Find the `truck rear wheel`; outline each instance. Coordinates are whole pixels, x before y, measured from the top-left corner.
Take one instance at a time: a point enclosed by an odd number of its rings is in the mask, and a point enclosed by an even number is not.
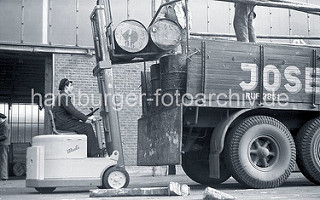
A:
[[[298,135],[296,139],[297,149],[297,163],[303,175],[312,182],[319,185],[320,183],[320,118],[316,118],[306,123],[299,131]]]
[[[271,188],[279,186],[286,181],[294,168],[296,152],[294,141],[288,129],[279,121],[271,117],[265,116],[254,116],[246,119],[239,123],[230,133],[227,137],[226,147],[227,166],[229,167],[233,177],[240,183],[253,188]]]
[[[227,169],[223,160],[224,159],[220,159],[220,178],[218,179],[213,178],[209,178],[209,169],[208,152],[200,151],[192,151],[186,153],[182,155],[182,167],[184,171],[187,175],[190,178],[194,181],[201,184],[211,186],[209,185],[214,185],[219,184],[225,181],[229,178],[230,178],[231,174]]]

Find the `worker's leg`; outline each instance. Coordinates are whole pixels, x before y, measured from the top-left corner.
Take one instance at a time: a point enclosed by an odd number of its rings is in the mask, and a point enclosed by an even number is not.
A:
[[[79,134],[85,134],[87,137],[87,149],[88,157],[92,157],[96,156],[99,152],[100,151],[97,138],[96,138],[92,125],[88,123],[86,123],[75,121],[73,121],[71,122],[59,127],[57,127],[57,129],[69,131],[73,131],[78,133]]]
[[[182,30],[181,41],[181,53],[184,55],[188,54],[187,53],[187,33],[186,29],[184,29]]]
[[[0,144],[0,180],[7,180],[8,178],[8,154],[9,146],[7,145]]]
[[[239,3],[237,3],[235,8],[234,23],[233,22],[235,33],[236,33],[237,41],[248,42],[249,42],[248,31],[248,12],[247,5]]]
[[[80,130],[76,130],[77,133],[81,134],[85,134],[87,136],[88,148],[87,147],[88,153],[88,157],[92,157],[96,156],[99,152],[99,146],[97,137],[95,135],[92,125],[88,123],[82,123]]]
[[[256,40],[256,37],[254,27],[254,22],[255,14],[256,13],[252,12],[249,14],[248,23],[248,30],[249,38],[249,42],[254,42],[255,44]]]

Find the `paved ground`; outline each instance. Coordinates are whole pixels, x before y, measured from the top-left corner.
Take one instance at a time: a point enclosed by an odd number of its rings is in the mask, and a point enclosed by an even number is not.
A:
[[[234,196],[238,199],[244,200],[273,199],[320,199],[320,191],[319,187],[311,183],[307,180],[299,173],[293,173],[285,184],[278,188],[260,190],[262,189],[248,189],[243,187],[232,178],[215,188]],[[10,180],[8,181],[0,181],[0,199],[3,200],[7,199],[12,200],[28,199],[37,200],[43,199],[48,200],[63,199],[65,200],[70,199],[90,199],[88,190],[96,188],[84,187],[57,188],[53,194],[39,194],[32,188],[25,188],[25,180]],[[191,194],[187,197],[143,197],[95,198],[96,199],[115,199],[124,200],[161,199],[165,200],[178,199],[189,200],[202,199],[202,194],[205,188],[205,186],[200,185],[192,181],[182,172],[178,171],[177,175],[163,176],[158,176],[154,177],[149,175],[144,175],[141,173],[135,176],[135,174],[131,174],[131,181],[128,187],[145,187],[168,186],[169,182],[172,181],[178,182],[182,184],[188,184],[191,188]]]

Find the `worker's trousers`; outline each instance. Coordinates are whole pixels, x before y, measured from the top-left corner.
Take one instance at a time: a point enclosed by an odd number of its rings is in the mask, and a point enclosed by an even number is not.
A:
[[[7,180],[8,178],[8,158],[9,146],[7,145],[0,144],[0,180]]]
[[[253,20],[254,22],[255,15],[254,10],[253,12],[254,7],[253,5],[249,5],[240,3],[236,3],[235,8],[234,23],[233,23],[237,39],[237,41],[248,42],[256,42],[256,37],[254,29]]]
[[[87,149],[88,157],[92,157],[97,156],[100,150],[97,138],[95,135],[92,125],[88,123],[81,122],[74,120],[59,126],[55,127],[59,130],[72,131],[79,133],[77,134],[85,134],[87,137]]]

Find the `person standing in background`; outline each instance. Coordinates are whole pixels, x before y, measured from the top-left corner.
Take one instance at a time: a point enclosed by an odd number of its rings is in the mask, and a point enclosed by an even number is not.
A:
[[[9,147],[11,143],[11,132],[9,127],[7,118],[4,114],[0,113],[0,180],[8,180],[8,159]]]
[[[186,6],[184,0],[183,0],[168,5],[162,8],[158,16],[160,18],[165,18],[173,20],[175,22],[180,25],[182,29],[181,42],[181,50],[177,50],[182,52],[180,53],[185,54],[187,53],[186,39],[187,35],[186,27],[187,29],[187,23],[186,25],[187,19],[187,14],[185,13],[188,13],[189,19],[188,18],[189,25],[189,29],[191,29],[191,22],[192,18],[190,10],[186,11]],[[170,2],[170,0],[165,0],[161,2],[161,4]]]
[[[235,7],[234,24],[233,22],[235,33],[236,33],[237,41],[246,42],[256,42],[256,37],[254,27],[254,20],[256,17],[254,10],[255,5],[251,4],[239,3],[235,3]]]

